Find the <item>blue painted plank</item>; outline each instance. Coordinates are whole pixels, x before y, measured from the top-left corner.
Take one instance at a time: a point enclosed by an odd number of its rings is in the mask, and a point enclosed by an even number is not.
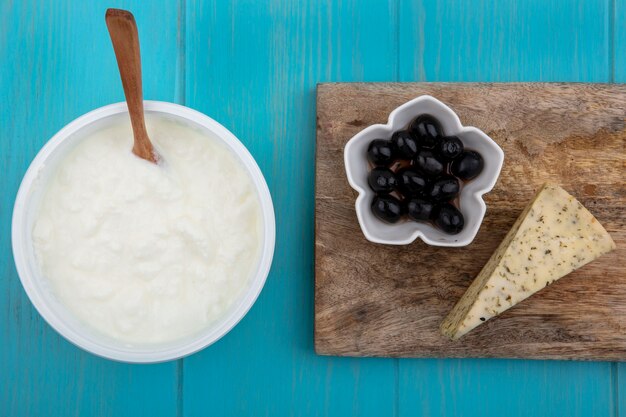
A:
[[[561,416],[566,417],[583,416],[613,416],[614,400],[611,385],[611,363],[575,362],[558,361],[554,362],[536,361],[471,359],[465,360],[443,359],[439,360],[413,360],[400,362],[399,390],[399,408],[401,416],[455,416],[462,415],[467,417],[504,416]]]
[[[58,130],[74,118],[96,107],[123,100],[123,93],[104,20],[105,7],[125,7],[134,11],[138,22],[144,62],[144,90],[146,97],[171,101],[175,99],[177,46],[177,2],[173,0],[149,4],[137,1],[77,1],[73,2],[5,1],[0,4],[0,157],[0,199],[0,326],[0,416],[45,416],[49,415],[104,416],[146,416],[175,415],[177,410],[177,365],[173,363],[151,366],[135,366],[104,360],[82,351],[60,337],[47,325],[30,304],[16,274],[10,250],[10,220],[13,203],[19,182],[29,163],[41,146]]]
[[[612,48],[611,61],[612,66],[611,81],[613,82],[622,83],[626,82],[626,0],[611,0],[611,8],[610,12],[613,18],[613,22],[611,26],[612,34]]]
[[[401,0],[399,25],[400,77],[401,81],[572,81],[607,82],[610,78],[611,45],[610,38],[610,4],[604,0],[578,0],[574,1],[540,0],[491,2],[467,0],[443,1],[417,1]],[[615,402],[611,363],[486,360],[401,360],[399,366],[399,410],[401,416],[422,415],[514,416],[518,415],[613,416]]]
[[[613,392],[615,412],[616,416],[626,416],[626,364],[624,363],[614,364],[614,386]]]
[[[242,322],[224,339],[202,352],[184,360],[184,415],[271,415],[341,416],[350,415],[374,416],[391,415],[395,406],[395,361],[391,359],[358,359],[318,357],[313,350],[313,279],[315,87],[317,82],[335,80],[392,80],[396,77],[397,45],[395,26],[396,2],[370,2],[365,6],[358,0],[336,2],[273,0],[268,2],[246,1],[191,1],[187,8],[187,104],[210,115],[233,131],[249,148],[266,176],[275,204],[277,220],[277,247],[272,271],[259,300]],[[342,176],[341,166],[336,175]]]
[[[503,1],[471,0],[400,0],[399,23],[400,81],[564,81],[607,82],[609,78],[610,43],[609,38],[609,0],[507,0]]]
[[[613,21],[611,26],[612,32],[612,63],[611,82],[623,83],[626,82],[626,0],[612,0],[611,3]],[[626,417],[626,363],[620,363],[615,365],[615,382],[614,393],[617,398],[616,407],[616,415]]]

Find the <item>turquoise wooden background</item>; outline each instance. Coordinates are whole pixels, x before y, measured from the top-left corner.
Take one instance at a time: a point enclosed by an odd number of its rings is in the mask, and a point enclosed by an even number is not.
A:
[[[0,0],[0,366],[0,416],[435,416],[626,416],[626,365],[613,363],[495,360],[362,359],[317,357],[313,350],[313,209],[316,82],[333,81],[545,81],[625,82],[626,70],[626,0],[380,0],[292,0],[34,1]],[[111,362],[83,352],[62,339],[41,319],[28,300],[17,277],[11,255],[9,227],[13,201],[23,172],[44,142],[69,121],[97,107],[124,99],[103,18],[106,6],[124,7],[134,11],[141,31],[145,98],[178,102],[206,113],[232,130],[252,152],[266,176],[275,201],[278,235],[274,266],[260,299],[241,323],[219,343],[183,360],[158,365],[140,366]]]

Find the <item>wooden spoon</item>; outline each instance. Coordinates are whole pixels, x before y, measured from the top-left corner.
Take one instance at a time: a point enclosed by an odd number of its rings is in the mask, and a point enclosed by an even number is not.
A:
[[[106,23],[109,31],[116,57],[130,116],[134,138],[134,145],[132,151],[135,155],[150,162],[157,163],[159,158],[148,136],[145,124],[142,90],[142,83],[140,53],[138,33],[134,16],[129,11],[118,9],[107,9],[105,17]]]

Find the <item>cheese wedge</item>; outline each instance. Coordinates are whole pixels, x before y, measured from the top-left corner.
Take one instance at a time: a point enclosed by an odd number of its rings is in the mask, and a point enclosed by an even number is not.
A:
[[[508,309],[564,276],[590,262],[615,248],[615,244],[608,233],[589,211],[579,202],[559,186],[551,184],[545,184],[524,210],[498,248],[441,325],[442,333],[453,339],[457,339],[484,322]]]

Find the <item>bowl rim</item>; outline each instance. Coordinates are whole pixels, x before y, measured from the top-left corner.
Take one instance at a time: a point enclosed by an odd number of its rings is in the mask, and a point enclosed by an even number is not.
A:
[[[359,131],[347,142],[344,148],[344,164],[347,178],[350,185],[358,194],[355,203],[355,209],[360,227],[366,239],[374,243],[393,245],[408,245],[419,238],[425,243],[432,246],[447,247],[461,247],[466,246],[473,242],[482,224],[487,207],[482,196],[491,191],[499,178],[504,161],[504,152],[494,140],[481,130],[473,126],[463,126],[456,112],[444,103],[430,95],[424,94],[410,100],[393,109],[390,113],[386,124],[372,124]],[[364,216],[373,217],[366,206],[366,197],[372,194],[371,190],[365,189],[357,182],[352,173],[352,148],[360,141],[365,139],[369,133],[378,129],[394,131],[396,117],[407,109],[427,102],[432,103],[448,116],[453,124],[457,135],[471,132],[479,136],[489,145],[496,163],[496,172],[492,177],[484,180],[484,185],[474,191],[471,195],[476,205],[476,209],[479,210],[480,220],[465,239],[460,239],[453,241],[442,241],[434,239],[422,230],[415,230],[407,238],[383,238],[373,235],[365,223]]]
[[[254,184],[260,200],[264,230],[261,254],[256,272],[235,308],[210,331],[201,331],[189,338],[183,338],[178,345],[174,342],[163,348],[155,346],[154,350],[150,350],[150,346],[143,346],[141,351],[129,348],[106,346],[95,342],[62,320],[44,294],[33,283],[44,278],[35,276],[30,273],[27,256],[23,248],[28,243],[24,232],[26,208],[30,192],[48,158],[63,142],[82,129],[99,120],[122,113],[129,113],[125,102],[114,103],[93,110],[78,117],[66,125],[48,140],[33,159],[23,177],[17,193],[13,209],[11,232],[13,257],[20,281],[28,297],[38,312],[51,327],[74,345],[98,356],[122,362],[135,363],[155,363],[173,360],[192,354],[218,341],[240,322],[255,302],[263,289],[271,268],[275,248],[276,230],[275,214],[271,194],[261,170],[252,155],[239,139],[225,127],[205,114],[182,105],[160,101],[144,101],[144,111],[169,114],[183,119],[212,131],[236,156],[247,170]]]

